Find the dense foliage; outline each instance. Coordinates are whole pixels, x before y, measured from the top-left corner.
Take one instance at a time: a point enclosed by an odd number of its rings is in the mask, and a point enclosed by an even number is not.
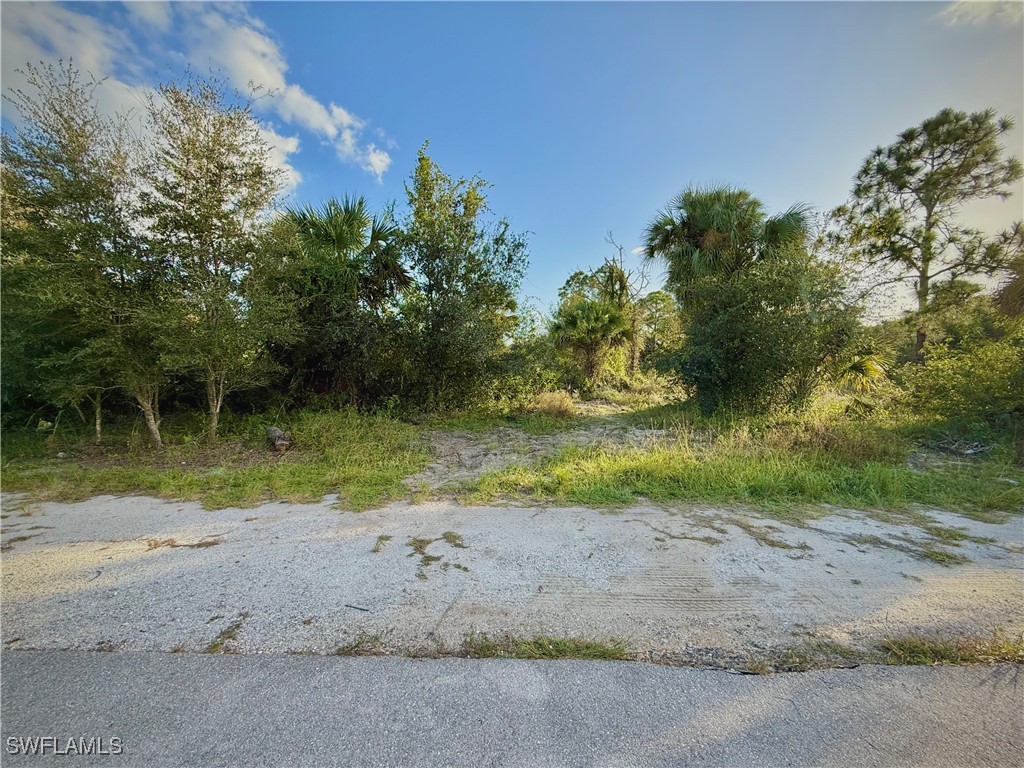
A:
[[[863,393],[884,382],[887,395],[859,407],[898,406],[972,429],[979,424],[1024,433],[1024,346],[1021,313],[1021,225],[990,236],[959,224],[958,213],[969,200],[1005,195],[1022,170],[997,142],[1012,124],[988,111],[970,115],[946,109],[872,154],[859,172],[850,204],[836,211],[824,241],[840,259],[826,260],[812,248],[810,208],[799,204],[772,216],[750,191],[726,186],[687,188],[653,219],[643,235],[647,260],[639,270],[628,270],[621,246],[595,270],[571,273],[549,315],[520,303],[519,292],[528,259],[526,236],[488,211],[485,180],[450,177],[421,147],[403,203],[374,211],[362,197],[342,197],[283,211],[278,204],[282,183],[249,97],[202,79],[162,86],[147,106],[141,142],[123,119],[100,114],[93,84],[69,66],[26,68],[32,92],[9,95],[21,115],[17,129],[2,136],[3,404],[5,423],[53,428],[65,412],[89,421],[99,443],[106,413],[139,416],[152,447],[162,447],[162,412],[203,410],[205,436],[216,439],[223,412],[329,407],[412,414],[485,408],[506,411],[557,403],[559,413],[572,413],[568,394],[648,391],[657,371],[681,382],[703,411],[799,408],[826,386]],[[885,267],[879,278],[913,282],[917,309],[874,326],[863,326],[850,267]],[[648,265],[657,262],[667,268],[665,290],[649,290]],[[981,274],[1000,280],[994,296],[964,279]]]

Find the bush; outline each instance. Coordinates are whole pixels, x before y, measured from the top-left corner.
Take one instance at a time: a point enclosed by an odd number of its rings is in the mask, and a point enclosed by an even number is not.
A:
[[[726,277],[710,276],[694,282],[689,289],[688,315],[689,323],[685,346],[670,363],[679,373],[685,383],[695,389],[698,406],[706,413],[723,408],[757,412],[788,404],[801,405],[821,382],[828,362],[846,353],[856,334],[858,310],[843,302],[843,281],[836,270],[797,253],[780,259],[758,262],[743,271]]]
[[[957,424],[969,427],[984,425],[999,427],[1017,425],[1024,419],[1024,323],[1018,323],[1013,332],[998,340],[986,340],[971,348],[956,349],[945,344],[926,346],[926,361],[924,365],[906,365],[899,374],[907,389],[908,404],[917,411],[936,415]]]

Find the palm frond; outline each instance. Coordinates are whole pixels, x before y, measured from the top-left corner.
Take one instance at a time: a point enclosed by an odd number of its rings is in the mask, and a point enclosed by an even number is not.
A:
[[[890,360],[879,354],[856,355],[841,365],[832,376],[833,380],[839,388],[860,392],[868,392],[878,388],[888,377],[888,373],[890,366]]]

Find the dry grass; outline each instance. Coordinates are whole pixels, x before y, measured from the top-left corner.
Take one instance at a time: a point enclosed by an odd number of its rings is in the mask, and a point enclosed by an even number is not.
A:
[[[552,392],[543,392],[537,395],[528,410],[532,413],[543,415],[558,419],[572,418],[576,416],[576,409],[571,395],[564,391],[556,391]]]
[[[147,551],[150,551],[161,548],[180,548],[201,549],[216,546],[224,542],[223,538],[212,537],[206,538],[198,542],[187,544],[178,543],[175,539],[171,538],[161,540],[152,538],[147,540]]]

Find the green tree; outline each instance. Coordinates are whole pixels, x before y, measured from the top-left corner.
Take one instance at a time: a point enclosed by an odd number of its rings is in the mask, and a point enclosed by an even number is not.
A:
[[[1008,275],[999,287],[996,296],[999,308],[1006,314],[1012,317],[1018,317],[1024,313],[1024,252],[1013,258],[1008,264]]]
[[[646,269],[630,270],[625,267],[624,248],[608,232],[605,241],[615,249],[616,254],[608,258],[597,268],[590,272],[578,271],[570,275],[559,291],[560,306],[567,307],[574,301],[585,300],[608,304],[616,309],[628,329],[624,335],[618,335],[607,348],[624,350],[626,374],[633,375],[637,373],[644,344],[644,335],[646,304],[640,301],[649,282]],[[588,380],[599,372],[595,372]]]
[[[767,216],[763,204],[748,191],[726,186],[704,188],[690,187],[672,200],[667,208],[658,214],[644,232],[646,258],[662,260],[667,268],[667,285],[683,305],[687,304],[689,288],[698,280],[707,277],[725,277],[740,272],[756,262],[774,258],[794,245],[803,245],[808,235],[809,210],[806,206],[796,205],[776,216]]]
[[[404,228],[404,252],[415,279],[415,288],[408,293],[402,309],[408,340],[410,368],[406,372],[419,400],[432,407],[462,406],[482,397],[499,371],[497,365],[517,323],[515,298],[527,261],[525,235],[513,233],[506,219],[488,227],[484,222],[486,182],[478,178],[452,180],[429,158],[425,143],[418,153],[417,166],[406,188],[410,212]]]
[[[350,403],[358,405],[374,400],[382,394],[376,385],[384,368],[380,348],[401,293],[412,283],[401,259],[400,230],[389,211],[373,215],[362,198],[328,199],[323,205],[289,211],[285,225],[292,225],[300,256],[294,287],[301,303],[301,337],[292,349],[293,390],[303,387],[346,394]]]
[[[799,404],[821,383],[825,372],[848,349],[857,326],[857,309],[844,301],[844,281],[836,268],[828,267],[808,255],[809,209],[797,205],[776,216],[767,216],[763,204],[747,191],[724,186],[706,189],[692,188],[683,192],[649,226],[645,237],[648,258],[660,258],[667,264],[667,286],[673,290],[683,311],[685,341],[677,353],[664,359],[695,390],[699,406],[707,412],[725,406],[757,410],[784,403]]]
[[[673,297],[664,291],[658,290],[649,293],[639,300],[642,322],[640,333],[642,339],[641,360],[645,365],[654,365],[668,353],[678,350],[682,346],[683,340],[682,320],[679,306]]]
[[[623,313],[616,305],[602,299],[578,298],[562,303],[552,319],[549,330],[556,346],[570,351],[580,367],[586,387],[592,386],[598,379],[604,359],[610,350],[626,344],[630,337],[630,325]]]
[[[827,266],[796,250],[783,257],[755,263],[729,277],[711,276],[698,279],[689,285],[686,340],[673,365],[686,383],[695,388],[699,407],[708,413],[724,406],[759,411],[782,405],[801,405],[827,378],[829,373],[843,367],[858,333],[857,309],[844,303],[844,283],[835,266]]]
[[[281,320],[289,315],[280,305],[281,295],[253,274],[259,267],[257,241],[283,183],[282,172],[270,163],[270,150],[252,113],[251,100],[240,100],[217,81],[190,80],[185,85],[163,84],[147,106],[152,151],[142,175],[140,214],[145,218],[149,250],[169,267],[171,277],[166,303],[169,318],[162,331],[177,367],[198,372],[206,393],[210,438],[216,438],[221,410],[227,393],[264,384],[276,370],[266,350],[270,344],[288,339],[294,329]]]
[[[865,160],[857,175],[849,203],[836,209],[831,216],[839,226],[831,235],[832,242],[867,267],[881,269],[886,281],[909,283],[913,288],[919,312],[925,310],[937,281],[1000,273],[1024,250],[1024,230],[1019,220],[1003,231],[990,236],[959,221],[965,204],[990,197],[1008,198],[1011,185],[1024,175],[1020,159],[1006,156],[999,139],[1014,127],[1012,117],[997,118],[995,109],[969,113],[946,108],[917,126],[904,130],[892,145],[876,148]],[[916,344],[919,358],[926,339],[926,328],[918,327]]]
[[[3,314],[5,402],[12,403],[12,389],[64,408],[88,399],[93,407],[97,442],[102,437],[102,404],[105,393],[116,386],[127,391],[142,409],[154,446],[161,446],[158,412],[159,387],[166,374],[154,328],[161,276],[159,264],[147,255],[131,217],[135,148],[123,122],[101,117],[95,102],[96,82],[84,79],[70,63],[40,67],[27,66],[25,72],[31,93],[17,91],[8,95],[22,118],[13,135],[3,134]]]

